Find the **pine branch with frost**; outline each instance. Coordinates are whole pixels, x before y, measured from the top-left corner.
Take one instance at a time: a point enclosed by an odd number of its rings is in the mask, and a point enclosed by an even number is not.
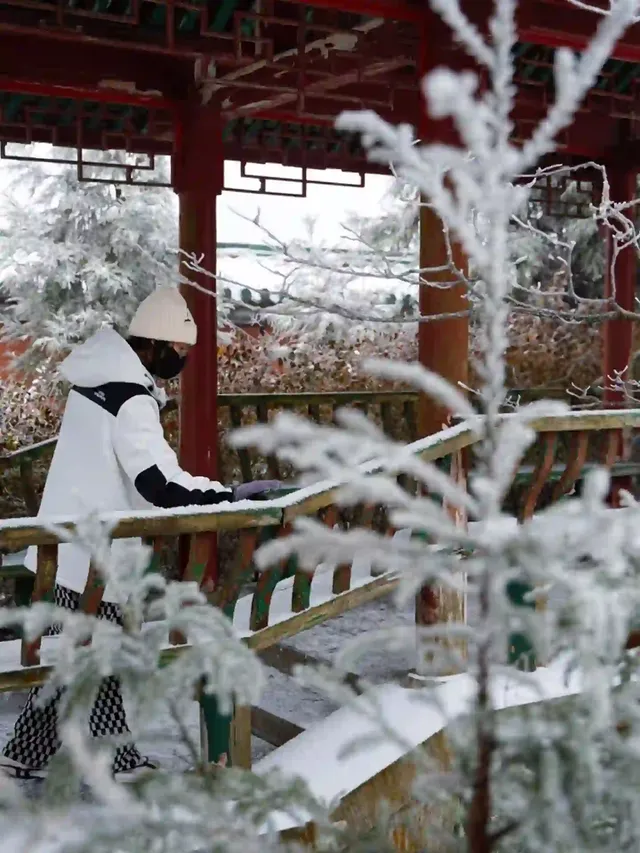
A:
[[[93,514],[80,521],[73,533],[52,524],[48,527],[61,541],[71,542],[88,551],[92,563],[100,573],[122,613],[123,625],[42,605],[44,614],[61,622],[65,629],[57,647],[57,665],[42,693],[43,703],[60,688],[66,688],[61,707],[62,717],[79,713],[78,705],[87,718],[102,679],[114,675],[119,678],[129,698],[131,727],[138,732],[165,706],[184,713],[186,703],[191,702],[201,685],[205,693],[215,694],[223,713],[229,711],[235,701],[243,705],[256,702],[264,682],[258,660],[235,636],[231,623],[218,609],[210,606],[195,584],[168,582],[158,574],[147,572],[150,555],[149,549],[132,542],[126,551],[111,552],[109,538],[110,526]],[[190,648],[176,659],[161,665],[162,655],[172,631],[183,634]],[[25,630],[33,631],[34,614],[30,608],[26,613]],[[88,635],[92,638],[89,645],[82,644]]]
[[[266,455],[276,452],[300,473],[300,482],[306,484],[327,480],[339,485],[370,490],[375,487],[368,475],[382,471],[392,475],[406,474],[420,479],[428,489],[442,495],[450,502],[473,510],[475,506],[472,498],[435,464],[421,460],[418,454],[419,443],[407,446],[399,442],[392,442],[361,413],[339,409],[336,413],[337,426],[333,427],[312,423],[301,417],[290,413],[278,413],[272,424],[264,425],[258,424],[238,430],[230,439],[235,447],[256,446]],[[396,497],[400,492],[392,491]],[[451,397],[456,393],[451,389]]]
[[[372,113],[346,113],[339,119],[338,128],[360,134],[373,162],[391,162],[398,176],[425,196],[469,256],[482,282],[476,287],[481,419],[473,423],[481,438],[468,488],[477,525],[455,538],[450,523],[439,525],[437,511],[423,512],[418,498],[403,494],[395,482],[401,454],[395,444],[361,423],[357,415],[344,417],[338,427],[317,428],[286,417],[244,433],[239,440],[279,454],[309,476],[329,477],[338,489],[338,502],[347,505],[376,499],[388,508],[391,524],[405,523],[411,537],[387,539],[373,531],[329,529],[309,519],[298,519],[290,540],[269,545],[258,557],[263,566],[294,552],[309,569],[323,561],[346,563],[358,556],[404,577],[404,595],[426,584],[454,588],[464,573],[478,622],[467,634],[467,673],[474,682],[468,710],[449,720],[448,734],[454,750],[449,795],[464,810],[465,846],[470,853],[488,853],[514,845],[521,851],[607,850],[634,849],[640,838],[640,815],[630,814],[627,777],[633,762],[615,756],[623,750],[621,737],[640,723],[637,706],[628,700],[638,679],[637,664],[625,651],[626,633],[638,609],[637,575],[640,543],[629,533],[638,526],[636,507],[612,518],[604,506],[609,477],[602,471],[589,476],[582,497],[563,502],[521,526],[502,509],[513,474],[535,436],[529,424],[541,411],[535,407],[505,418],[499,414],[504,401],[508,306],[514,281],[508,233],[528,196],[528,188],[511,183],[552,147],[555,136],[569,122],[633,13],[632,4],[622,0],[577,61],[559,51],[556,66],[556,101],[522,150],[512,145],[510,116],[515,96],[512,54],[516,40],[515,3],[499,0],[489,26],[491,44],[483,42],[455,3],[443,12],[460,41],[489,69],[487,88],[481,90],[476,75],[437,68],[423,83],[432,118],[452,118],[463,145],[416,144],[410,127],[393,127]],[[505,668],[510,635],[526,632],[539,655],[548,653],[567,678],[576,671],[582,679],[582,693],[560,712],[555,705],[541,702],[507,716],[497,713],[496,685]],[[470,415],[458,392],[408,371],[404,378],[448,406]],[[512,582],[534,587],[534,598],[548,597],[546,611],[517,607],[505,592]],[[433,470],[416,464],[412,475],[432,492]],[[450,482],[454,506],[466,506],[459,484]],[[454,639],[462,629],[442,625],[435,633]],[[462,543],[467,554],[463,564],[451,553]],[[579,720],[590,736],[586,744],[578,741]],[[423,541],[424,528],[442,548]],[[448,494],[448,483],[436,491]]]
[[[89,785],[86,795],[67,804],[54,801],[34,801],[14,795],[0,802],[0,827],[3,833],[2,849],[16,853],[96,853],[146,853],[149,849],[168,853],[201,853],[205,850],[220,853],[276,853],[284,853],[289,847],[280,841],[275,830],[273,814],[288,815],[298,819],[302,816],[316,819],[326,840],[336,836],[336,830],[328,826],[324,812],[318,809],[312,798],[299,782],[295,784],[275,774],[267,780],[236,771],[185,776],[159,773],[130,785],[117,784],[110,775],[108,758],[100,755],[74,727],[65,727],[64,744],[72,758],[71,766]]]
[[[250,705],[258,700],[263,678],[261,666],[251,651],[237,638],[229,620],[207,602],[194,584],[172,583],[147,572],[150,550],[134,542],[115,555],[110,548],[111,523],[94,514],[78,521],[73,532],[45,520],[46,528],[61,540],[85,549],[123,612],[123,626],[44,603],[0,612],[1,627],[19,626],[29,641],[54,624],[61,626],[52,674],[37,701],[44,704],[59,688],[64,688],[58,714],[62,751],[53,759],[44,797],[34,806],[11,786],[0,790],[0,831],[13,853],[93,853],[117,850],[134,853],[155,849],[173,853],[199,853],[203,850],[231,851],[285,851],[275,831],[277,813],[303,822],[314,819],[327,839],[337,834],[329,825],[326,807],[318,804],[302,783],[273,774],[264,780],[235,769],[216,773],[197,757],[193,771],[186,775],[160,770],[132,785],[116,782],[111,775],[112,750],[120,745],[119,738],[86,739],[87,720],[100,682],[106,677],[117,676],[127,701],[128,722],[134,738],[144,733],[161,708],[169,708],[174,719],[183,720],[200,690],[215,695],[222,713],[229,713],[233,704]],[[170,631],[183,633],[190,647],[164,661]],[[186,723],[177,730],[189,736]]]

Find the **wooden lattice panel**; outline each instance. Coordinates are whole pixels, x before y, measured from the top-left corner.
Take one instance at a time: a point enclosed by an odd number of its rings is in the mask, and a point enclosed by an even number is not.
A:
[[[125,151],[152,155],[172,153],[172,141],[175,116],[169,103],[162,101],[136,104],[111,103],[103,93],[97,93],[93,101],[30,93],[0,92],[0,138],[5,142],[29,145],[39,142],[49,144],[57,148],[69,148]],[[119,96],[109,93],[115,100]]]
[[[601,193],[601,182],[596,174],[590,173],[586,178],[583,172],[556,174],[541,177],[532,184],[528,205],[530,217],[541,213],[547,216],[562,218],[584,219],[593,217],[593,205],[598,204]]]

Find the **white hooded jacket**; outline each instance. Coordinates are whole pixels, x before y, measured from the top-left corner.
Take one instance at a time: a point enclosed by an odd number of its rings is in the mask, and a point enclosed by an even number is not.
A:
[[[103,512],[211,504],[233,500],[233,492],[204,477],[195,477],[182,470],[174,452],[164,438],[159,413],[165,397],[128,343],[115,330],[105,329],[74,350],[60,365],[60,372],[73,386],[67,401],[59,437],[48,474],[38,517],[78,517],[93,511]],[[89,566],[89,553],[75,545],[63,544],[59,548],[57,583],[79,593],[84,592]],[[29,548],[25,563],[33,572],[36,568],[36,548]],[[112,547],[115,553],[123,548],[123,540],[115,540]],[[107,586],[103,600],[114,601]]]

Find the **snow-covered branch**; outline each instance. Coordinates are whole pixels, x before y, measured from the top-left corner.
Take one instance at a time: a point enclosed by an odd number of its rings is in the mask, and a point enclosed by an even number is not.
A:
[[[62,687],[58,715],[62,751],[52,760],[50,785],[34,803],[6,780],[0,788],[0,848],[17,853],[91,853],[121,850],[131,853],[159,850],[193,853],[210,848],[212,837],[219,851],[282,851],[283,847],[273,829],[273,814],[305,814],[322,826],[329,823],[325,807],[319,805],[302,784],[276,775],[264,780],[234,769],[219,773],[198,756],[189,775],[159,770],[130,785],[113,779],[113,753],[122,740],[116,737],[86,738],[87,720],[102,679],[115,675],[127,696],[127,719],[135,736],[145,733],[162,708],[169,708],[179,736],[189,739],[188,712],[200,690],[215,696],[223,713],[229,713],[234,702],[244,705],[257,701],[263,682],[262,667],[251,651],[236,637],[231,624],[219,610],[209,605],[194,584],[168,582],[156,573],[148,573],[149,549],[134,541],[115,556],[110,546],[109,527],[95,514],[79,521],[73,534],[53,523],[47,526],[55,535],[88,551],[123,613],[123,625],[43,603],[24,609],[1,609],[0,627],[20,627],[27,639],[39,637],[51,624],[61,626],[53,672],[37,701],[43,704]],[[164,662],[162,656],[170,630],[180,631],[191,646],[179,656]]]
[[[558,315],[618,308],[580,292],[572,276],[573,239],[566,233],[556,240],[523,213],[532,188],[519,178],[554,148],[556,135],[569,123],[636,10],[635,1],[615,2],[580,58],[564,50],[556,51],[555,98],[546,116],[520,149],[513,144],[511,114],[516,95],[513,63],[516,5],[512,0],[497,0],[486,38],[472,26],[457,3],[434,3],[460,43],[487,72],[485,89],[475,74],[436,68],[422,85],[431,117],[453,119],[461,145],[417,144],[410,127],[392,126],[371,112],[348,112],[338,119],[339,129],[359,133],[372,161],[392,164],[396,174],[428,202],[467,254],[476,279],[473,285],[477,395],[482,412],[475,461],[466,483],[453,459],[449,474],[423,461],[408,460],[406,452],[358,414],[343,414],[331,428],[307,424],[283,413],[272,424],[250,427],[236,439],[293,462],[307,477],[334,476],[343,484],[337,501],[348,506],[382,504],[393,526],[409,535],[392,539],[371,531],[330,529],[309,519],[298,519],[290,539],[268,544],[259,556],[263,566],[294,552],[308,569],[327,559],[340,566],[364,555],[377,568],[401,573],[401,598],[418,593],[457,601],[440,619],[446,624],[428,630],[431,645],[435,631],[446,650],[465,636],[464,674],[473,684],[471,708],[455,719],[444,709],[452,768],[443,791],[463,813],[464,849],[472,853],[584,850],[615,851],[634,848],[640,841],[640,819],[628,808],[629,774],[636,761],[619,740],[621,718],[628,733],[640,720],[637,704],[638,661],[626,654],[627,632],[640,603],[637,585],[640,557],[637,540],[638,506],[611,514],[606,503],[609,487],[608,472],[596,469],[585,480],[581,497],[566,499],[521,525],[504,509],[512,478],[535,436],[529,423],[546,408],[564,412],[563,405],[548,402],[522,407],[508,420],[500,417],[506,394],[506,355],[511,310],[558,311]],[[580,695],[569,704],[537,703],[503,718],[492,686],[515,633],[525,633],[537,653],[565,674],[579,673]],[[511,236],[514,226],[555,254],[556,273],[546,293],[518,282]],[[453,412],[468,414],[468,403],[420,367],[398,370],[389,371]],[[626,206],[611,205],[606,189],[593,220],[609,224],[621,247],[634,243]],[[507,592],[513,584],[529,587],[531,604],[544,600],[547,610],[517,606]],[[386,461],[375,476],[364,476],[357,465],[374,454]],[[415,493],[399,486],[398,475],[407,474],[419,485]],[[471,629],[457,623],[464,610],[475,615]],[[474,521],[465,530],[460,518]],[[568,299],[567,311],[556,303]]]

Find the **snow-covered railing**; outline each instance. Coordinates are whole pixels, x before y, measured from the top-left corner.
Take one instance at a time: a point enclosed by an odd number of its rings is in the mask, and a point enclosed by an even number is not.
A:
[[[629,456],[634,433],[640,426],[640,409],[626,410],[573,411],[563,415],[538,418],[530,424],[539,436],[514,477],[514,484],[510,498],[512,511],[521,521],[530,518],[535,511],[560,499],[578,487],[586,472],[596,464],[609,468],[614,483],[617,487],[632,488],[631,478],[640,474],[640,465]],[[616,495],[612,493],[612,500],[616,506]]]
[[[365,527],[384,523],[384,519],[374,519],[376,507],[366,507],[353,518],[344,522],[334,501],[341,483],[324,481],[309,487],[295,490],[267,502],[245,502],[208,507],[148,510],[135,513],[107,513],[100,516],[112,525],[112,539],[139,537],[151,542],[156,549],[173,537],[188,537],[189,555],[182,579],[201,583],[212,601],[233,615],[241,588],[254,577],[253,553],[265,538],[286,534],[295,518],[302,515],[316,515],[331,526],[342,523]],[[33,600],[50,599],[56,582],[58,539],[36,517],[0,520],[0,551],[15,552],[33,545],[38,548],[38,561]],[[270,606],[276,586],[282,580],[292,578],[291,609],[294,614],[308,609],[313,575],[293,565],[262,571],[254,592],[247,629],[252,632],[264,631],[271,623]],[[409,445],[410,451],[430,460],[440,460],[468,446],[476,440],[473,428],[466,424],[460,424]],[[240,536],[235,560],[212,587],[209,568],[213,561],[211,533],[222,533],[235,530]],[[333,571],[331,588],[334,595],[346,593],[351,587],[351,567],[340,566]],[[103,591],[94,577],[87,581],[86,605],[91,590],[91,608],[96,611]],[[76,519],[50,518],[49,522],[70,530],[74,529]],[[268,646],[270,640],[255,638],[250,645]],[[373,473],[379,466],[374,460],[363,467]],[[28,665],[34,665],[35,647],[30,654]]]
[[[391,435],[402,441],[409,442],[417,438],[417,393],[408,391],[384,391],[378,392],[359,391],[327,393],[268,393],[218,394],[218,421],[220,444],[218,459],[219,477],[223,482],[248,481],[259,478],[266,473],[273,479],[283,479],[289,474],[274,457],[265,458],[246,449],[233,449],[226,444],[225,437],[230,431],[244,425],[268,421],[275,412],[286,410],[295,411],[317,422],[331,422],[337,409],[346,406],[355,406],[369,414]],[[0,474],[11,472],[12,482],[19,483],[21,501],[29,514],[36,514],[39,503],[39,494],[44,482],[44,476],[57,441],[57,435],[49,439],[0,454]],[[170,400],[163,410],[162,419],[170,441],[177,434],[176,401]]]
[[[282,496],[267,502],[247,502],[210,507],[144,511],[136,514],[115,513],[103,516],[112,526],[112,539],[140,537],[152,543],[156,552],[170,539],[183,538],[189,558],[182,579],[198,583],[211,602],[225,610],[244,642],[259,652],[276,646],[280,641],[361,605],[389,594],[397,584],[397,578],[391,574],[376,576],[366,561],[341,566],[319,565],[313,573],[302,570],[293,559],[261,573],[256,582],[253,556],[257,547],[267,539],[286,534],[296,516],[315,516],[328,525],[371,527],[391,531],[384,514],[377,507],[359,507],[348,517],[335,505],[338,482],[323,482]],[[0,550],[16,552],[29,546],[37,546],[38,554],[33,600],[53,600],[58,564],[58,538],[34,518],[0,520]],[[9,691],[44,682],[55,656],[57,637],[43,637],[29,643],[25,639],[0,642],[0,690]],[[442,459],[475,442],[475,433],[467,424],[461,424],[411,445],[411,450],[430,460]],[[250,765],[251,709],[236,709],[231,753],[236,764]],[[210,534],[236,533],[238,540],[233,559],[214,584],[210,570],[214,564],[215,539]],[[80,605],[86,613],[97,613],[104,592],[99,577],[89,577]],[[182,653],[186,647],[183,637],[167,637],[166,657]],[[51,518],[49,522],[73,530],[75,519]],[[371,472],[378,467],[375,460],[364,467]]]
[[[362,508],[350,518],[334,504],[339,483],[322,482],[308,488],[296,490],[268,502],[248,502],[210,507],[144,511],[136,514],[114,513],[104,517],[115,523],[112,534],[114,539],[140,537],[158,545],[167,539],[186,536],[190,539],[190,554],[184,578],[208,583],[207,565],[210,561],[210,533],[238,531],[241,535],[234,566],[227,568],[209,597],[232,613],[241,586],[255,574],[252,559],[256,547],[266,538],[286,533],[294,519],[301,515],[319,515],[327,524],[364,527],[385,524],[384,519],[375,507]],[[525,477],[519,475],[526,483],[518,511],[521,518],[529,517],[538,507],[543,490],[552,483],[551,500],[556,500],[572,490],[588,465],[595,462],[611,467],[617,466],[620,477],[635,473],[638,466],[625,462],[620,463],[620,434],[640,428],[640,410],[572,412],[565,415],[538,418],[531,425],[540,435],[531,456],[533,461]],[[57,539],[34,518],[0,520],[0,552],[15,552],[32,545],[38,546],[40,568],[36,576],[34,597],[47,598],[55,584],[55,569],[57,558]],[[276,585],[287,575],[293,578],[291,605],[295,614],[308,607],[310,575],[290,565],[262,573],[254,594],[249,627],[251,631],[262,631],[269,626],[269,607]],[[442,460],[444,465],[452,456],[475,444],[477,424],[462,423],[410,444],[407,449],[427,460]],[[339,567],[333,574],[332,592],[340,594],[349,589],[350,567]],[[55,519],[56,523],[73,528],[74,519]],[[375,460],[364,467],[372,472],[378,469]]]
[[[418,437],[417,414],[418,393],[411,391],[350,391],[340,392],[219,394],[218,402],[220,445],[219,462],[219,475],[224,482],[231,482],[240,479],[246,482],[260,477],[267,473],[272,479],[283,479],[290,473],[273,457],[265,458],[246,449],[232,449],[225,444],[225,436],[231,429],[257,422],[267,422],[275,412],[286,410],[296,411],[317,422],[330,422],[338,408],[346,406],[356,407],[365,412],[388,434],[401,441],[410,442]],[[57,435],[38,443],[0,454],[0,474],[8,478],[11,471],[12,488],[19,484],[21,502],[31,515],[38,511],[39,496],[50,457],[57,443]],[[562,389],[510,389],[509,399],[525,402],[545,396],[552,397],[564,396]],[[172,399],[163,411],[163,419],[171,436],[177,407]]]
[[[182,579],[198,583],[212,603],[224,609],[247,644],[261,652],[302,631],[391,592],[398,582],[393,573],[376,577],[367,561],[337,566],[321,565],[312,573],[302,570],[293,558],[256,576],[253,554],[262,542],[287,533],[298,516],[315,516],[331,527],[371,527],[391,535],[405,535],[390,528],[386,514],[377,506],[362,506],[348,511],[335,505],[340,482],[324,482],[280,496],[268,502],[248,502],[210,507],[109,514],[104,518],[113,524],[113,539],[140,537],[151,543],[156,552],[169,540],[180,538],[185,542],[188,558]],[[640,428],[640,410],[579,412],[537,419],[532,425],[540,435],[532,456],[533,461],[516,514],[527,519],[544,500],[556,500],[571,491],[584,472],[588,459],[613,467],[620,454],[620,434]],[[34,518],[0,520],[0,551],[15,552],[32,545],[39,550],[32,600],[52,600],[56,581],[59,539]],[[55,654],[56,637],[46,637],[34,641],[18,640],[0,642],[0,690],[15,690],[44,681]],[[446,467],[476,442],[481,421],[474,419],[451,427],[408,446],[409,451]],[[251,709],[238,709],[234,730],[236,761],[246,765],[250,760]],[[231,565],[224,566],[218,578],[213,577],[215,539],[210,534],[233,532],[239,537]],[[104,592],[98,577],[89,577],[81,606],[87,613],[96,613]],[[178,654],[185,648],[184,637],[167,637],[167,656]],[[50,522],[73,530],[75,519],[51,518]],[[374,473],[380,466],[375,460],[363,466],[365,472]],[[543,496],[552,479],[551,495]]]

